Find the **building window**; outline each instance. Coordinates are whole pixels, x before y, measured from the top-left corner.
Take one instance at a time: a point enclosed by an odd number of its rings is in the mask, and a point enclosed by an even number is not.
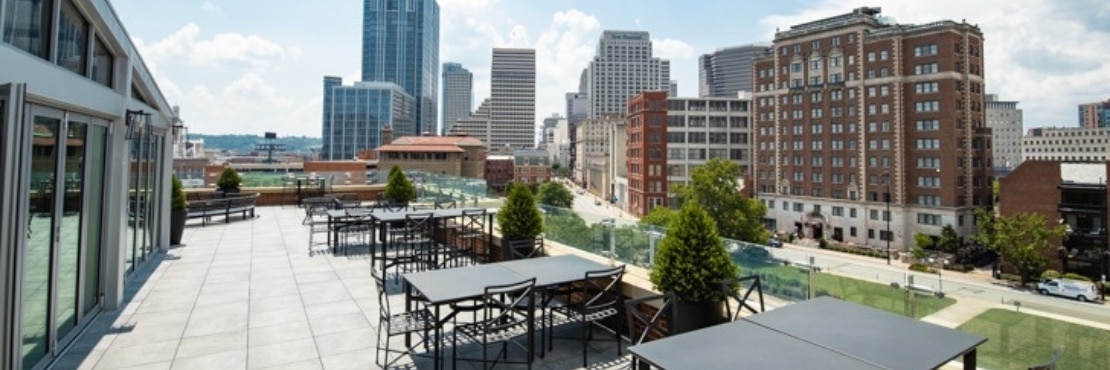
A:
[[[77,74],[85,75],[88,44],[88,27],[87,23],[81,14],[73,5],[71,1],[62,1],[57,38],[56,42],[57,48],[56,60],[58,65]]]
[[[916,148],[923,150],[931,150],[940,149],[940,139],[916,139]]]
[[[884,49],[880,51],[880,60],[887,60],[888,58],[888,51]]]
[[[793,210],[796,212],[803,212],[804,206],[804,204],[800,203],[794,203],[793,206]]]
[[[90,77],[95,81],[101,84],[109,87],[113,87],[114,56],[110,52],[100,38],[96,38],[94,42],[93,55],[92,60]]]
[[[919,131],[935,131],[939,130],[939,120],[934,119],[932,120],[916,120],[916,129]]]
[[[8,0],[3,10],[4,18],[4,28],[3,37],[4,41],[20,49],[44,59],[48,59],[50,50],[53,20],[53,1],[23,0]]]
[[[939,215],[923,213],[919,213],[917,216],[917,224],[940,226],[941,224],[941,216]]]
[[[931,45],[926,45],[918,46],[914,48],[914,57],[931,56],[937,54],[937,45],[933,44],[929,44]]]
[[[939,110],[939,101],[921,101],[915,103],[915,110],[918,112],[934,112]]]
[[[939,86],[938,82],[926,82],[920,83],[915,84],[915,92],[920,94],[929,93],[935,93],[939,91]]]
[[[927,63],[923,64],[915,65],[914,70],[916,75],[936,73],[939,71],[937,63]]]

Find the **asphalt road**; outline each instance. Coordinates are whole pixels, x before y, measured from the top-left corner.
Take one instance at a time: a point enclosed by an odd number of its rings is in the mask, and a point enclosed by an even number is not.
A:
[[[638,219],[626,213],[615,206],[588,192],[578,193],[579,189],[572,186],[567,186],[575,197],[572,209],[584,219],[587,223],[591,224],[599,222],[607,218],[612,218],[616,220],[617,224],[621,225],[638,223]],[[595,203],[600,202],[600,205]]]
[[[995,304],[1000,303],[1013,304],[1020,301],[1021,307],[1034,309],[1087,320],[1102,322],[1110,322],[1110,307],[1100,302],[1080,302],[1066,298],[1040,295],[1035,292],[1013,287],[980,274],[975,275],[956,272],[943,271],[940,275],[914,272],[907,269],[907,265],[897,261],[888,266],[884,260],[869,257],[850,255],[802,246],[788,245],[784,248],[768,248],[776,258],[808,263],[810,256],[814,257],[815,263],[824,272],[886,284],[893,282],[905,285],[912,275],[915,286],[922,286],[958,299],[975,299]]]

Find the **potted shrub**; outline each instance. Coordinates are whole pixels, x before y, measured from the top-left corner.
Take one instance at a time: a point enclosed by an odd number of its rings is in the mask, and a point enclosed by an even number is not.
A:
[[[384,199],[395,205],[406,205],[416,198],[416,194],[415,187],[399,167],[395,165],[390,170],[388,175],[387,184],[383,195]]]
[[[170,204],[171,208],[170,229],[170,245],[180,245],[183,233],[184,226],[187,216],[187,203],[182,184],[176,175],[172,175],[172,180],[171,199]]]
[[[649,278],[655,288],[662,292],[674,292],[678,305],[678,310],[683,313],[675,323],[677,332],[686,332],[726,322],[722,307],[725,295],[721,288],[722,281],[734,279],[739,275],[739,268],[733,263],[713,221],[707,213],[694,202],[686,202],[668,227],[668,232],[660,243]]]
[[[220,193],[224,195],[238,193],[240,184],[242,180],[239,174],[232,168],[229,166],[224,168],[219,177],[216,184]]]
[[[505,203],[498,212],[496,216],[502,235],[502,260],[512,259],[511,248],[534,248],[536,244],[536,239],[543,231],[543,219],[532,192],[527,186],[509,184],[509,194]],[[532,251],[520,251],[520,253],[528,254]]]

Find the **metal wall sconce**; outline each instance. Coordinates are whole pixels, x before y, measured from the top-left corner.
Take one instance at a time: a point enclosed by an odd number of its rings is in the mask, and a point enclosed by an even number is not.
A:
[[[141,138],[144,132],[149,128],[151,115],[141,110],[126,110],[126,116],[125,125],[127,126],[126,139],[131,140],[135,140]]]

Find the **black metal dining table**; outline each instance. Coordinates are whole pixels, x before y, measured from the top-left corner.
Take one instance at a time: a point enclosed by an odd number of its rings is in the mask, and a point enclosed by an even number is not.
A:
[[[482,297],[487,286],[509,284],[536,277],[536,290],[569,284],[583,280],[587,272],[607,269],[611,266],[574,255],[561,255],[470,266],[413,273],[403,274],[406,294],[406,307],[411,309],[413,290],[419,291],[423,302],[431,307],[434,315],[437,319],[434,346],[434,368],[439,369],[443,364],[441,342],[443,326],[454,314],[442,316],[441,307]],[[531,361],[531,349],[534,345],[534,322],[530,322],[528,330],[528,341]]]
[[[425,210],[381,211],[370,212],[368,215],[373,223],[372,227],[377,231],[378,238],[372,238],[371,251],[375,248],[380,249],[381,270],[383,274],[389,266],[388,251],[392,246],[388,237],[390,228],[405,224],[409,215],[426,214],[431,214],[433,222],[433,235],[445,226],[445,221],[462,217],[465,211],[473,211],[484,210],[480,208],[454,208],[452,209]],[[484,209],[486,213],[486,218],[484,222],[486,241],[486,245],[492,245],[494,216],[498,209]],[[378,243],[383,243],[379,248]]]

